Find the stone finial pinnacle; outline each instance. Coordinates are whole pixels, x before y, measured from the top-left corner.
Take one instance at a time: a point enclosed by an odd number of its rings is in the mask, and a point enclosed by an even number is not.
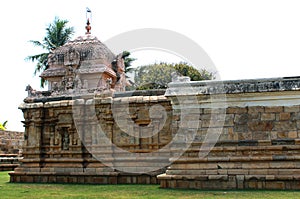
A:
[[[89,19],[87,19],[87,24],[85,28],[86,30],[86,34],[91,34],[91,28]]]
[[[91,34],[91,31],[90,20],[92,16],[92,14],[91,10],[87,7],[86,8],[86,14],[87,24],[85,28],[86,30],[86,34]]]

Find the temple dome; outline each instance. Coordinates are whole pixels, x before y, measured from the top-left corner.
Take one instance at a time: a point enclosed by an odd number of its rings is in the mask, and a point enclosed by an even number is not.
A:
[[[105,83],[99,83],[100,77],[112,78],[115,83],[117,76],[116,71],[113,70],[112,62],[117,58],[110,50],[106,45],[101,42],[94,36],[90,34],[85,34],[87,35],[77,37],[77,38],[52,51],[49,55],[48,60],[49,67],[40,76],[44,78],[49,81],[49,89],[53,88],[52,84],[63,81],[64,78],[68,78],[75,79],[75,75],[79,75],[84,82],[85,78],[88,82],[89,88],[94,88]]]
[[[66,43],[66,44],[59,48],[54,51],[54,53],[66,54],[69,51],[74,49],[76,51],[80,53],[80,57],[81,67],[92,64],[101,64],[110,65],[111,63],[115,58],[115,56],[106,45],[101,42],[94,36],[90,34],[85,34],[87,35],[77,37],[77,38],[73,40]]]
[[[73,40],[68,42],[62,46],[54,50],[50,53],[48,62],[50,70],[44,72],[41,76],[44,77],[50,76],[52,75],[47,73],[51,72],[55,72],[52,69],[58,70],[63,68],[67,65],[76,65],[82,69],[94,68],[106,66],[109,67],[116,56],[114,55],[106,45],[101,42],[94,36],[90,34],[83,35],[85,36],[80,36]]]

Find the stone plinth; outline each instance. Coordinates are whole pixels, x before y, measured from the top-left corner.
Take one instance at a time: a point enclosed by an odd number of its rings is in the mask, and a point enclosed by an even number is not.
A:
[[[300,78],[280,78],[278,79],[246,80],[240,81],[210,82],[171,83],[165,95],[172,100],[173,114],[185,111],[200,113],[199,120],[199,126],[193,142],[179,159],[171,160],[172,164],[164,174],[158,176],[162,188],[220,189],[300,189],[300,139],[299,135],[300,125],[299,121],[300,117]],[[182,118],[178,116],[176,122],[180,127]],[[190,99],[196,96],[198,101],[196,104]],[[172,153],[179,153],[175,149]],[[182,148],[186,145],[182,143]],[[180,101],[180,98],[186,99]]]

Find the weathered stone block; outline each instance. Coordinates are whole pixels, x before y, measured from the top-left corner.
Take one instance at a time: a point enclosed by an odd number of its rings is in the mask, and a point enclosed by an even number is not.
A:
[[[223,181],[228,180],[228,175],[209,175],[208,178],[208,180],[218,180]]]
[[[245,107],[229,107],[228,109],[227,107],[226,113],[230,114],[234,114],[235,113],[236,114],[247,113],[247,108]]]
[[[226,114],[224,124],[225,127],[232,126],[234,125],[234,114]]]
[[[298,138],[298,134],[297,131],[291,131],[293,132],[288,132],[288,138],[293,138],[291,139],[295,138]]]
[[[249,115],[245,113],[243,114],[235,114],[234,121],[234,123],[239,124],[246,124],[248,122],[249,116]]]
[[[251,168],[249,171],[249,175],[267,175],[268,173],[269,164],[266,168],[265,166],[266,169],[264,169],[260,167],[255,168]]]
[[[284,108],[284,112],[300,112],[300,107],[298,106],[285,106]]]
[[[228,169],[228,175],[248,175],[249,174],[249,170],[247,169]]]
[[[234,132],[239,132],[243,133],[244,132],[248,132],[248,125],[244,124],[245,125],[235,125],[233,128]]]
[[[279,113],[279,120],[281,121],[286,120],[290,120],[291,116],[292,115],[288,112],[283,112],[285,113]]]
[[[189,188],[189,181],[177,180],[176,184],[177,188],[185,188],[183,189]]]
[[[270,168],[281,169],[288,169],[286,168],[292,169],[296,168],[295,165],[295,163],[293,162],[284,162],[284,165],[283,162],[270,162],[269,165],[270,163]]]
[[[248,123],[248,129],[251,131],[257,131],[255,132],[262,131],[271,131],[273,128],[273,122],[269,121],[251,121],[249,122]]]
[[[284,182],[276,181],[266,181],[265,184],[266,187],[264,188],[269,189],[281,189],[281,190],[285,188],[285,184]]]
[[[265,108],[265,112],[268,113],[278,113],[283,112],[283,107],[281,106],[266,106]]]
[[[292,121],[296,121],[300,120],[300,112],[295,112],[297,113],[291,113],[291,119]]]
[[[239,141],[244,140],[252,140],[253,139],[252,134],[251,132],[239,132],[238,135],[238,140],[241,140]]]
[[[255,106],[251,107],[248,107],[248,113],[251,114],[261,113],[264,112],[264,107],[262,106]]]
[[[261,116],[261,120],[264,121],[271,121],[275,120],[275,114],[273,113],[262,113]]]
[[[268,132],[264,132],[261,131],[257,132],[253,132],[252,135],[252,139],[257,140],[269,140],[270,138],[270,133]]]
[[[217,175],[218,174],[218,170],[216,169],[212,169],[214,170],[206,170],[205,173],[207,175]]]
[[[258,182],[256,181],[249,181],[245,183],[245,188],[248,189],[257,189],[258,187]]]
[[[275,136],[281,139],[288,138],[288,132],[276,132],[277,136]]]
[[[242,168],[245,169],[249,169],[249,171],[255,169],[268,169],[270,167],[269,162],[257,162],[253,163],[242,163]]]
[[[292,121],[277,121],[279,122],[274,122],[274,126],[273,130],[278,131],[285,131],[283,132],[289,131],[293,131],[297,130],[297,127],[296,122]]]

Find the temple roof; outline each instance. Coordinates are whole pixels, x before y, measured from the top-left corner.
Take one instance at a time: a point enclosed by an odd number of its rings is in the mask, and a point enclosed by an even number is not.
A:
[[[91,51],[88,51],[92,53],[91,58],[94,59],[106,59],[106,62],[107,60],[109,64],[114,60],[115,56],[106,45],[99,41],[97,37],[90,34],[85,34],[87,35],[77,37],[77,38],[72,41],[67,42],[67,43],[60,48],[61,51],[68,50],[70,47],[73,48],[80,50],[89,50]]]
[[[111,67],[111,63],[116,57],[110,50],[106,45],[99,41],[97,37],[90,34],[85,34],[87,35],[77,37],[73,40],[68,42],[62,46],[56,49],[49,55],[49,59],[48,61],[49,65],[49,69],[48,69],[41,74],[41,77],[46,77],[63,76],[64,74],[63,68],[67,65],[76,65],[80,68],[80,72],[89,73],[98,72],[105,70],[109,73],[114,73]],[[73,53],[73,57],[70,61],[70,53]]]
[[[52,96],[54,96],[84,93],[91,92],[100,92],[104,90],[124,91],[126,84],[126,77],[124,71],[125,66],[122,54],[114,55],[107,46],[90,33],[91,27],[88,19],[86,28],[87,32],[84,36],[80,36],[55,49],[49,53],[48,60],[49,67],[40,76],[47,80],[49,84],[48,88]]]

